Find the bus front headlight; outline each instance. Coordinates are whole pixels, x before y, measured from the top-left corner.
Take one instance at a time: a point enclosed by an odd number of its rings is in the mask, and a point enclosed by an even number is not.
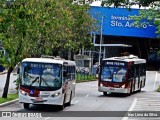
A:
[[[125,84],[121,86],[121,88],[125,88]]]
[[[56,97],[61,94],[59,93],[61,92],[56,92],[53,94],[51,94],[51,97]]]
[[[104,86],[101,82],[100,85],[100,87],[103,87]]]
[[[22,90],[20,90],[20,93],[25,96],[29,95],[28,94],[28,93]]]

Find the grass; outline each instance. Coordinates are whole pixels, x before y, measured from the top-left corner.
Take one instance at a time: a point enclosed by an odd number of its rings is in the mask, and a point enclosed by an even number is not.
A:
[[[76,77],[76,82],[83,82],[92,81],[96,80],[96,76],[89,75],[77,74]]]
[[[18,94],[16,93],[14,94],[8,94],[7,98],[0,98],[0,104],[13,100],[18,98]]]
[[[160,85],[159,88],[158,87],[157,92],[160,92]]]

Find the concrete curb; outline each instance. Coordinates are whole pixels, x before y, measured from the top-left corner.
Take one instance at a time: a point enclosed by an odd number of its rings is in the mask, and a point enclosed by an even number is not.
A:
[[[19,101],[17,100],[19,99],[15,99],[11,101],[10,101],[0,104],[0,107],[2,107],[13,104]]]

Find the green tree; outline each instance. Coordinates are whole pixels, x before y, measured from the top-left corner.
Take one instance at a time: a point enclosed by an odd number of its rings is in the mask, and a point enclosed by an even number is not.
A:
[[[23,53],[26,53],[25,44],[27,43],[25,39],[25,34],[24,32],[26,28],[26,24],[24,24],[23,20],[18,17],[19,15],[20,7],[19,9],[15,8],[19,5],[15,6],[11,5],[7,3],[1,1],[0,11],[1,9],[0,16],[0,39],[1,39],[3,44],[3,48],[6,50],[7,54],[7,56],[1,55],[0,62],[4,67],[8,69],[6,81],[2,97],[5,98],[7,97],[8,89],[9,85],[10,75],[17,63],[22,60],[22,59],[27,56]]]
[[[157,29],[156,33],[158,38],[160,38],[160,17],[159,13],[160,11],[156,8],[158,7],[152,7],[150,8],[145,10],[141,10],[139,11],[139,15],[137,16],[131,16],[131,18],[133,18],[136,22],[134,23],[139,24],[141,23],[139,22],[143,22],[142,21],[147,19],[148,21],[147,25],[148,24],[153,24],[154,23]]]
[[[6,50],[7,56],[1,55],[0,62],[4,67],[8,69],[5,87],[4,86],[4,91],[2,97],[5,98],[7,97],[10,78],[10,75],[16,65],[23,59],[27,57],[38,57],[43,54],[54,55],[59,55],[67,51],[71,51],[74,53],[79,49],[86,45],[83,43],[91,44],[86,41],[90,40],[89,32],[94,29],[94,21],[88,12],[90,6],[86,5],[80,6],[71,4],[72,0],[63,0],[59,1],[51,0],[17,0],[13,2],[5,2],[5,0],[1,0],[0,7],[0,38],[3,44],[3,48]]]
[[[35,15],[36,19],[36,23],[35,24],[33,20],[33,27],[35,28],[31,28],[31,30],[35,29],[35,31],[31,31],[35,34],[32,34],[33,38],[35,38],[35,36],[40,37],[39,41],[32,47],[30,51],[35,51],[31,53],[34,55],[32,56],[39,56],[42,54],[49,54],[49,55],[65,57],[67,60],[68,58],[62,55],[66,54],[66,51],[71,51],[74,53],[73,54],[79,49],[86,45],[84,41],[88,41],[92,38],[87,34],[89,34],[91,30],[95,29],[94,26],[95,21],[93,20],[88,12],[89,10],[89,6],[87,5],[80,6],[78,5],[73,5],[71,0],[70,1],[66,0],[62,0],[58,2],[51,0],[47,0],[49,1],[45,1],[45,4],[40,3],[43,1],[38,1],[40,2],[38,7],[31,5],[30,9],[30,13],[31,12],[35,14],[35,12],[38,16]],[[40,28],[37,32],[37,27]]]
[[[114,5],[116,7],[123,6],[130,7],[130,6],[138,4],[140,6],[138,7],[145,6],[149,6],[155,4],[155,2],[160,1],[158,0],[105,0],[104,2],[103,0],[102,6],[107,5],[105,6],[109,6]]]

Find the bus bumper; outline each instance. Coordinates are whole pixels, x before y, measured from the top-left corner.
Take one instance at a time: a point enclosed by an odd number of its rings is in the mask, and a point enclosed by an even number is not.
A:
[[[101,92],[105,92],[118,93],[130,93],[128,92],[129,90],[125,88],[120,88],[106,87],[98,87],[98,91]]]
[[[59,96],[53,98],[53,97],[42,98],[40,97],[31,97],[27,95],[28,96],[25,96],[21,94],[19,94],[19,102],[22,103],[38,104],[42,104],[53,105],[62,105],[63,103],[63,95],[59,95]]]

